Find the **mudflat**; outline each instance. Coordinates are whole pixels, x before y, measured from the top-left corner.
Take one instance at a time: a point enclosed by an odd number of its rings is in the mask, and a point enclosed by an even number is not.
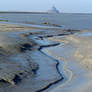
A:
[[[31,27],[12,24],[0,24],[0,92],[62,92],[91,92],[92,88],[91,89],[92,81],[92,51],[91,53],[92,45],[92,34],[91,30],[63,30],[59,28],[53,27],[54,28],[42,27],[35,27],[29,26]]]

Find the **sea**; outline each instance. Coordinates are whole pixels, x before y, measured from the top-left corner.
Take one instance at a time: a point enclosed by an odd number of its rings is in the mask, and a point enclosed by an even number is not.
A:
[[[0,13],[0,23],[7,23],[5,22],[10,23],[27,24],[25,25],[29,24],[28,25],[34,24],[32,25],[41,25],[46,22],[53,24],[56,24],[60,26],[65,29],[80,29],[91,30],[92,28],[92,14],[80,13],[68,13],[54,14],[36,13],[37,14],[33,13],[23,13],[19,12],[21,13]]]

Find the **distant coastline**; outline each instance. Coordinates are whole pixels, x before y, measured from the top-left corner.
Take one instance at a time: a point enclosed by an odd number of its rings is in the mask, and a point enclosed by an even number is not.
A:
[[[0,13],[2,13],[6,14],[4,13],[8,14],[6,13],[14,14],[18,13],[19,14],[52,14],[54,13],[42,12],[29,12],[23,11],[25,12],[19,11],[0,11]],[[76,13],[78,12],[74,13],[63,12],[58,14],[87,14],[92,15],[92,13]]]
[[[0,13],[15,13],[28,14],[49,14],[46,12],[27,12],[15,11],[0,11]]]

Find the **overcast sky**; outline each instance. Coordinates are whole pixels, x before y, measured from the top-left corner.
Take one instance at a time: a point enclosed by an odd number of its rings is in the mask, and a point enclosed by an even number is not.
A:
[[[46,11],[50,9],[53,5],[57,7],[56,8],[62,12],[69,12],[67,13],[72,12],[78,12],[76,13],[80,12],[83,13],[81,12],[88,13],[92,13],[92,0],[0,0],[0,11]]]

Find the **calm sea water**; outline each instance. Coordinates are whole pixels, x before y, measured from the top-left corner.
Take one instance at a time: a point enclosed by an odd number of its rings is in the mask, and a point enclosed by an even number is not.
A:
[[[3,14],[5,13],[0,13],[0,20],[8,20],[8,22],[17,23],[21,23],[32,24],[30,23],[35,24],[41,24],[45,22],[49,22],[53,24],[57,24],[62,26],[63,28],[74,29],[92,29],[92,14],[70,14],[72,13],[63,14],[65,13],[61,14],[28,14],[24,13],[26,14],[16,13],[14,13],[10,14],[12,13],[7,13]]]

